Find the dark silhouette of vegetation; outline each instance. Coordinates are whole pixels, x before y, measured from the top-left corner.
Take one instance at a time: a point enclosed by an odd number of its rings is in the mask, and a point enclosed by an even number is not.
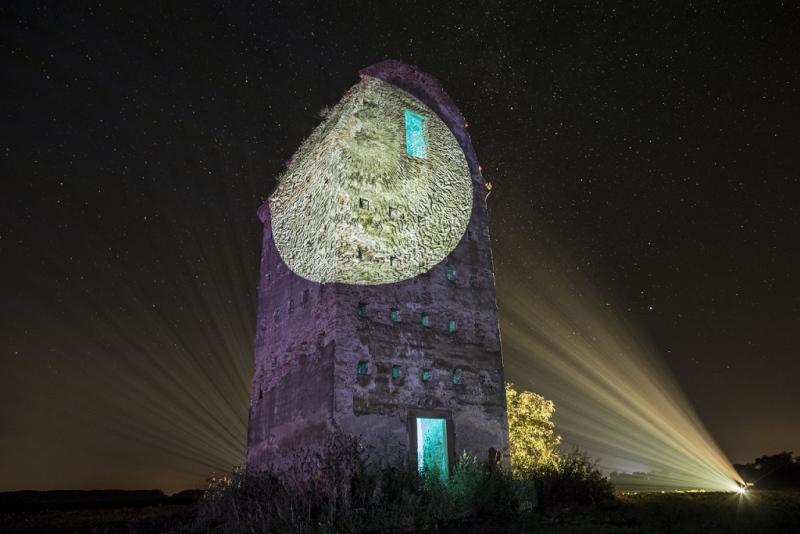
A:
[[[753,463],[743,464],[734,464],[734,467],[745,482],[754,484],[756,489],[800,489],[800,458],[794,458],[792,452],[782,452],[778,454],[757,458]]]
[[[210,479],[205,499],[200,503],[195,520],[181,529],[186,532],[355,532],[416,531],[433,528],[449,528],[462,523],[502,523],[510,517],[518,517],[549,510],[613,500],[613,487],[599,472],[585,455],[577,451],[565,455],[559,463],[521,473],[502,468],[488,469],[475,459],[465,455],[459,458],[451,477],[443,481],[437,472],[420,472],[403,462],[388,462],[362,446],[358,439],[351,436],[339,436],[321,451],[298,451],[284,467],[277,466],[263,473],[250,473],[240,468],[230,477]]]

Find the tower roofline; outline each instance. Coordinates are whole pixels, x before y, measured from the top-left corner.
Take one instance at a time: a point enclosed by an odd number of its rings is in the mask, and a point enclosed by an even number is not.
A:
[[[409,93],[420,100],[440,117],[451,130],[462,129],[467,125],[464,117],[456,105],[452,101],[436,78],[426,73],[417,67],[398,60],[389,59],[359,70],[359,76],[367,76],[385,81]]]

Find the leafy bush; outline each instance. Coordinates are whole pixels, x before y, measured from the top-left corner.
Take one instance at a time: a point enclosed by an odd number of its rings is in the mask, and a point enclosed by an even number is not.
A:
[[[539,503],[542,508],[548,509],[558,506],[580,505],[584,506],[614,499],[614,486],[596,467],[596,463],[583,452],[573,448],[572,451],[557,458],[552,462],[538,467],[527,473],[526,478],[533,478]]]

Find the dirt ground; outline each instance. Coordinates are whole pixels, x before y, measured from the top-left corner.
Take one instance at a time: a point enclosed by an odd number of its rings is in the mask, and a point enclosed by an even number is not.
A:
[[[506,518],[482,518],[437,526],[431,532],[444,533],[510,533],[538,532],[549,533],[750,533],[789,534],[800,533],[800,491],[753,491],[743,496],[731,493],[659,493],[619,494],[614,502],[590,507],[542,511]],[[194,505],[168,505],[162,506],[9,513],[0,515],[0,532],[21,533],[119,534],[149,534],[181,530],[191,521]]]

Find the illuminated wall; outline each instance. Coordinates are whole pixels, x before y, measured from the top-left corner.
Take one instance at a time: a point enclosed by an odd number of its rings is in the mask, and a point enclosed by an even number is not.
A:
[[[361,78],[298,150],[284,176],[258,213],[264,225],[253,382],[248,435],[248,466],[263,469],[299,447],[317,447],[337,431],[358,436],[394,459],[402,458],[438,469],[444,477],[464,450],[484,461],[493,450],[501,453],[501,463],[509,462],[504,382],[486,203],[487,188],[467,133],[465,119],[434,78],[402,62],[386,61],[361,70]]]
[[[309,280],[323,283],[340,282],[365,285],[391,283],[417,276],[441,261],[455,248],[465,231],[472,209],[472,180],[463,152],[450,130],[439,117],[413,96],[395,86],[378,79],[365,77],[340,102],[297,152],[290,167],[269,199],[275,244],[286,265],[295,273]]]

